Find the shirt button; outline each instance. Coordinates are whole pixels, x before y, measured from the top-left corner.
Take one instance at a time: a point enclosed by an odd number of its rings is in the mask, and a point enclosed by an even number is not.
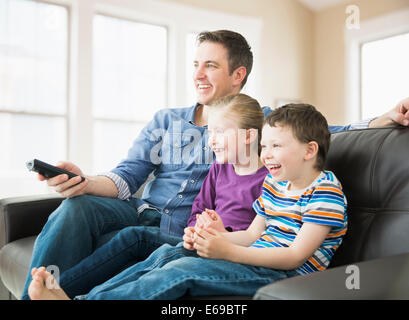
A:
[[[183,198],[183,195],[179,194],[178,196],[179,198]]]
[[[190,179],[190,183],[192,183],[192,184],[196,181],[192,179],[191,181]]]
[[[204,148],[203,146],[203,150],[206,151],[207,149],[206,145]]]
[[[163,211],[167,214],[170,212],[168,211],[170,210],[166,209]]]

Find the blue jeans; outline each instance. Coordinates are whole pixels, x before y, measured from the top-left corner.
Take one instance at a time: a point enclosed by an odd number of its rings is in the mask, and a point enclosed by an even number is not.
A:
[[[298,274],[295,270],[285,271],[240,264],[222,260],[214,260],[199,257],[194,251],[183,249],[182,242],[175,246],[165,244],[151,254],[149,258],[126,269],[109,280],[91,290],[88,294],[75,297],[77,299],[88,299],[93,300],[98,299],[111,300],[142,299],[176,299],[182,297],[188,292],[192,296],[223,295],[241,295],[252,296],[260,287],[278,280],[294,276]]]
[[[145,259],[154,251],[165,243],[175,245],[182,241],[182,238],[161,233],[159,227],[131,226],[121,230],[109,241],[100,247],[92,254],[70,269],[62,273],[59,279],[59,284],[64,290],[69,297],[74,298],[75,296],[87,293],[97,286],[112,278],[121,271],[134,264]]]
[[[146,226],[159,226],[161,215],[157,210],[146,210],[139,214],[136,208],[136,203],[135,199],[124,200],[86,195],[76,197],[64,200],[60,206],[50,215],[47,222],[43,228],[34,245],[31,263],[21,299],[29,299],[27,291],[31,278],[31,269],[35,267],[55,265],[58,267],[60,274],[77,264],[86,257],[92,254],[98,246],[112,238],[114,232],[129,226],[141,225]],[[146,252],[147,257],[151,252]]]

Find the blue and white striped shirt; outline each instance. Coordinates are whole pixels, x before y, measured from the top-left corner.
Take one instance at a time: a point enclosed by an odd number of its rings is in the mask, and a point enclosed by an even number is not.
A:
[[[331,230],[325,240],[312,256],[300,267],[295,271],[302,274],[325,270],[328,266],[334,253],[341,243],[347,229],[347,217],[346,212],[347,202],[340,183],[331,171],[323,171],[307,189],[300,191],[288,191],[288,182],[275,182],[271,175],[267,175],[263,185],[262,195],[254,202],[253,207],[257,214],[266,219],[266,229],[262,235],[252,246],[260,248],[273,247],[289,247],[295,239],[304,223],[308,222],[331,226]]]

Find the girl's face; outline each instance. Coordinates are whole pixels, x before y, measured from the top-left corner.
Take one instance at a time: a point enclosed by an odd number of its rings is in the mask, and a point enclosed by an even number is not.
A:
[[[231,119],[231,117],[226,117],[224,111],[213,111],[209,113],[208,122],[209,145],[215,154],[217,162],[222,164],[225,163],[237,164],[241,157],[240,156],[242,152],[246,152],[245,145],[245,129],[240,129],[237,122]]]
[[[260,156],[263,163],[267,168],[272,177],[277,181],[291,181],[292,183],[296,183],[299,177],[305,169],[303,165],[307,149],[307,145],[298,141],[294,136],[291,128],[287,126],[282,126],[272,127],[268,125],[264,125],[262,132],[261,147],[262,147],[261,156]]]

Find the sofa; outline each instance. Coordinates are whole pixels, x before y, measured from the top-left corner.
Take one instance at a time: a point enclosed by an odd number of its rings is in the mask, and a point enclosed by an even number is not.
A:
[[[314,274],[299,276],[279,281],[260,288],[253,297],[205,297],[209,299],[318,299],[409,299],[409,139],[409,128],[397,127],[389,127],[343,132],[332,134],[330,148],[325,168],[333,171],[342,183],[348,202],[348,231],[342,244],[335,254],[328,269]],[[35,196],[10,198],[0,200],[0,277],[12,297],[20,297],[28,269],[34,241],[51,212],[64,200],[57,195]]]

